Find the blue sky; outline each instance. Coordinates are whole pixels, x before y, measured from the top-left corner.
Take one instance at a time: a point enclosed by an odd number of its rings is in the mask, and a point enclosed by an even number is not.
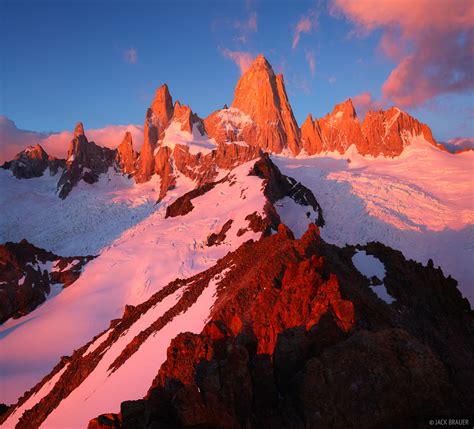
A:
[[[355,24],[346,15],[330,13],[331,3],[310,1],[133,1],[0,1],[1,78],[0,113],[15,121],[19,128],[40,131],[70,130],[79,119],[89,128],[98,128],[112,124],[142,124],[156,87],[167,82],[173,97],[188,105],[202,117],[231,102],[235,85],[240,75],[240,69],[224,52],[263,53],[277,72],[283,72],[288,94],[297,120],[300,125],[310,111],[316,118],[332,110],[334,105],[349,97],[369,92],[375,101],[381,98],[383,84],[397,64],[397,60],[389,59],[381,50],[379,42],[385,27],[374,28],[362,35],[354,34]],[[404,108],[432,127],[435,137],[442,140],[457,136],[473,136],[473,90],[437,95],[420,104]],[[310,30],[301,32],[297,46],[293,46],[298,23],[305,20],[311,21]],[[316,65],[312,71],[308,60],[313,57]]]

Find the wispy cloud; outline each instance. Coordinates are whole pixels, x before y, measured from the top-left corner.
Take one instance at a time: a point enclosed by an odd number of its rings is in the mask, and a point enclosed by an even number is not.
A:
[[[238,34],[234,39],[235,42],[242,43],[247,43],[251,34],[257,32],[258,27],[257,20],[257,14],[255,11],[251,11],[248,16],[248,19],[241,21],[238,20],[234,22],[234,28],[237,30]]]
[[[301,34],[304,33],[309,34],[316,28],[317,24],[317,18],[318,16],[315,10],[310,9],[306,15],[301,17],[297,23],[295,29],[292,44],[292,48],[295,50],[300,40]]]
[[[137,50],[133,47],[123,51],[123,59],[128,63],[132,64],[136,64],[138,60],[138,57]]]
[[[386,1],[381,9],[379,0],[354,1],[350,0],[332,0],[331,8],[335,15],[343,15],[354,23],[357,36],[367,34],[377,29],[383,30],[379,48],[389,58],[397,64],[384,83],[382,89],[383,97],[402,107],[416,107],[424,104],[429,100],[442,94],[461,93],[474,89],[474,69],[472,61],[474,41],[474,33],[471,26],[474,21],[474,2],[470,0],[441,1],[425,0],[408,0]]]
[[[330,84],[334,84],[337,80],[338,79],[334,76],[330,76],[328,79],[328,81]]]
[[[227,58],[231,59],[240,69],[241,74],[245,73],[248,69],[252,63],[254,59],[254,57],[251,53],[243,51],[233,51],[226,48],[221,50],[222,54]]]
[[[316,71],[316,64],[314,52],[310,50],[306,50],[305,53],[306,59],[308,63],[309,68],[312,76],[314,76]]]

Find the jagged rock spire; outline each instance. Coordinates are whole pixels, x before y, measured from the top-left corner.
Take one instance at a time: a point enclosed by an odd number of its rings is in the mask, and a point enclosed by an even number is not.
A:
[[[287,96],[282,75],[275,76],[272,67],[263,55],[259,55],[248,70],[242,75],[237,84],[231,107],[236,108],[250,116],[257,126],[257,139],[256,144],[266,150],[279,153],[288,147],[294,155],[299,152],[299,130]]]

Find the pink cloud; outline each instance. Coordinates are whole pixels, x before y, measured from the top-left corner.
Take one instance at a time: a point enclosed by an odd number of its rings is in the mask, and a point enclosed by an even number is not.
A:
[[[381,110],[384,106],[383,102],[378,100],[374,100],[370,92],[365,92],[360,94],[353,97],[352,100],[358,115],[361,119],[365,116],[366,112],[370,110],[375,111]]]
[[[446,143],[442,143],[450,152],[454,152],[464,150],[474,150],[474,137],[457,137],[449,139]]]
[[[313,76],[315,75],[316,67],[316,63],[315,59],[314,52],[309,50],[306,50],[305,53],[306,59],[308,63],[308,65],[310,69],[311,75]]]
[[[0,164],[11,159],[26,147],[32,145],[40,144],[48,154],[60,158],[65,158],[71,141],[73,137],[73,131],[63,131],[55,133],[42,133],[26,130],[19,129],[14,122],[5,116],[0,116]],[[89,141],[93,141],[99,145],[111,148],[116,148],[122,141],[126,131],[130,131],[132,134],[134,149],[139,150],[143,143],[143,131],[141,126],[132,125],[111,125],[98,129],[85,129],[85,133]]]
[[[254,56],[248,52],[240,51],[232,51],[226,48],[221,50],[222,54],[233,61],[240,67],[241,74],[245,73],[251,65],[254,59]]]
[[[443,94],[463,92],[474,88],[474,67],[472,61],[474,53],[474,2],[470,0],[437,1],[427,0],[401,0],[384,2],[383,8],[378,0],[367,0],[358,2],[350,0],[333,0],[332,11],[344,15],[356,25],[356,33],[363,34],[380,28],[383,32],[379,47],[385,55],[398,63],[382,86],[383,97],[402,107],[413,107],[418,106],[439,95]]]
[[[247,20],[241,21],[235,21],[234,26],[238,31],[238,35],[233,40],[239,43],[244,43],[248,42],[251,33],[255,33],[257,30],[257,16],[256,12],[250,12]]]
[[[293,37],[292,48],[295,50],[300,40],[301,33],[305,33],[310,34],[315,24],[314,19],[314,14],[312,11],[309,16],[301,17],[297,24],[296,24],[294,36]]]
[[[132,47],[133,48],[128,49],[123,52],[123,57],[125,61],[131,64],[133,64],[137,63],[138,59],[138,55],[136,49]]]

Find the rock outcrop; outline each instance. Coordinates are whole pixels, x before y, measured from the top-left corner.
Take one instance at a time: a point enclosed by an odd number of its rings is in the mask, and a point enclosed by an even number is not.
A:
[[[8,242],[0,246],[0,324],[11,317],[18,318],[29,313],[46,300],[47,296],[51,293],[53,284],[62,287],[68,287],[78,279],[85,264],[93,258],[92,256],[84,256],[62,257],[35,246],[24,240],[18,243]]]
[[[78,123],[75,128],[73,137],[67,155],[66,166],[59,180],[57,189],[59,197],[64,199],[77,184],[82,180],[90,184],[97,182],[100,174],[106,173],[110,167],[114,165],[116,151],[105,147],[98,146],[93,142],[89,142],[85,135],[82,123]]]
[[[118,146],[115,159],[118,169],[125,174],[133,174],[135,171],[138,154],[134,151],[132,137],[131,132],[127,131],[121,144]]]
[[[144,126],[144,142],[137,163],[137,171],[135,178],[138,183],[142,183],[148,181],[155,172],[155,150],[158,145],[158,140],[163,137],[164,132],[170,121],[173,115],[173,108],[172,99],[167,85],[165,83],[157,90],[152,104],[147,111]]]
[[[2,168],[11,170],[14,176],[19,179],[28,179],[42,176],[48,167],[51,175],[55,175],[58,171],[59,168],[64,168],[65,164],[65,160],[59,159],[48,155],[39,143],[38,144],[34,146],[29,146],[15,156],[13,160],[5,162],[2,166]]]
[[[300,147],[299,129],[290,106],[286,92],[282,74],[275,76],[271,66],[263,56],[259,55],[249,69],[245,72],[237,83],[231,108],[215,112],[204,121],[207,134],[218,141],[244,141],[248,144],[260,147],[264,150],[275,153],[280,153],[287,148],[293,154],[299,153]]]

